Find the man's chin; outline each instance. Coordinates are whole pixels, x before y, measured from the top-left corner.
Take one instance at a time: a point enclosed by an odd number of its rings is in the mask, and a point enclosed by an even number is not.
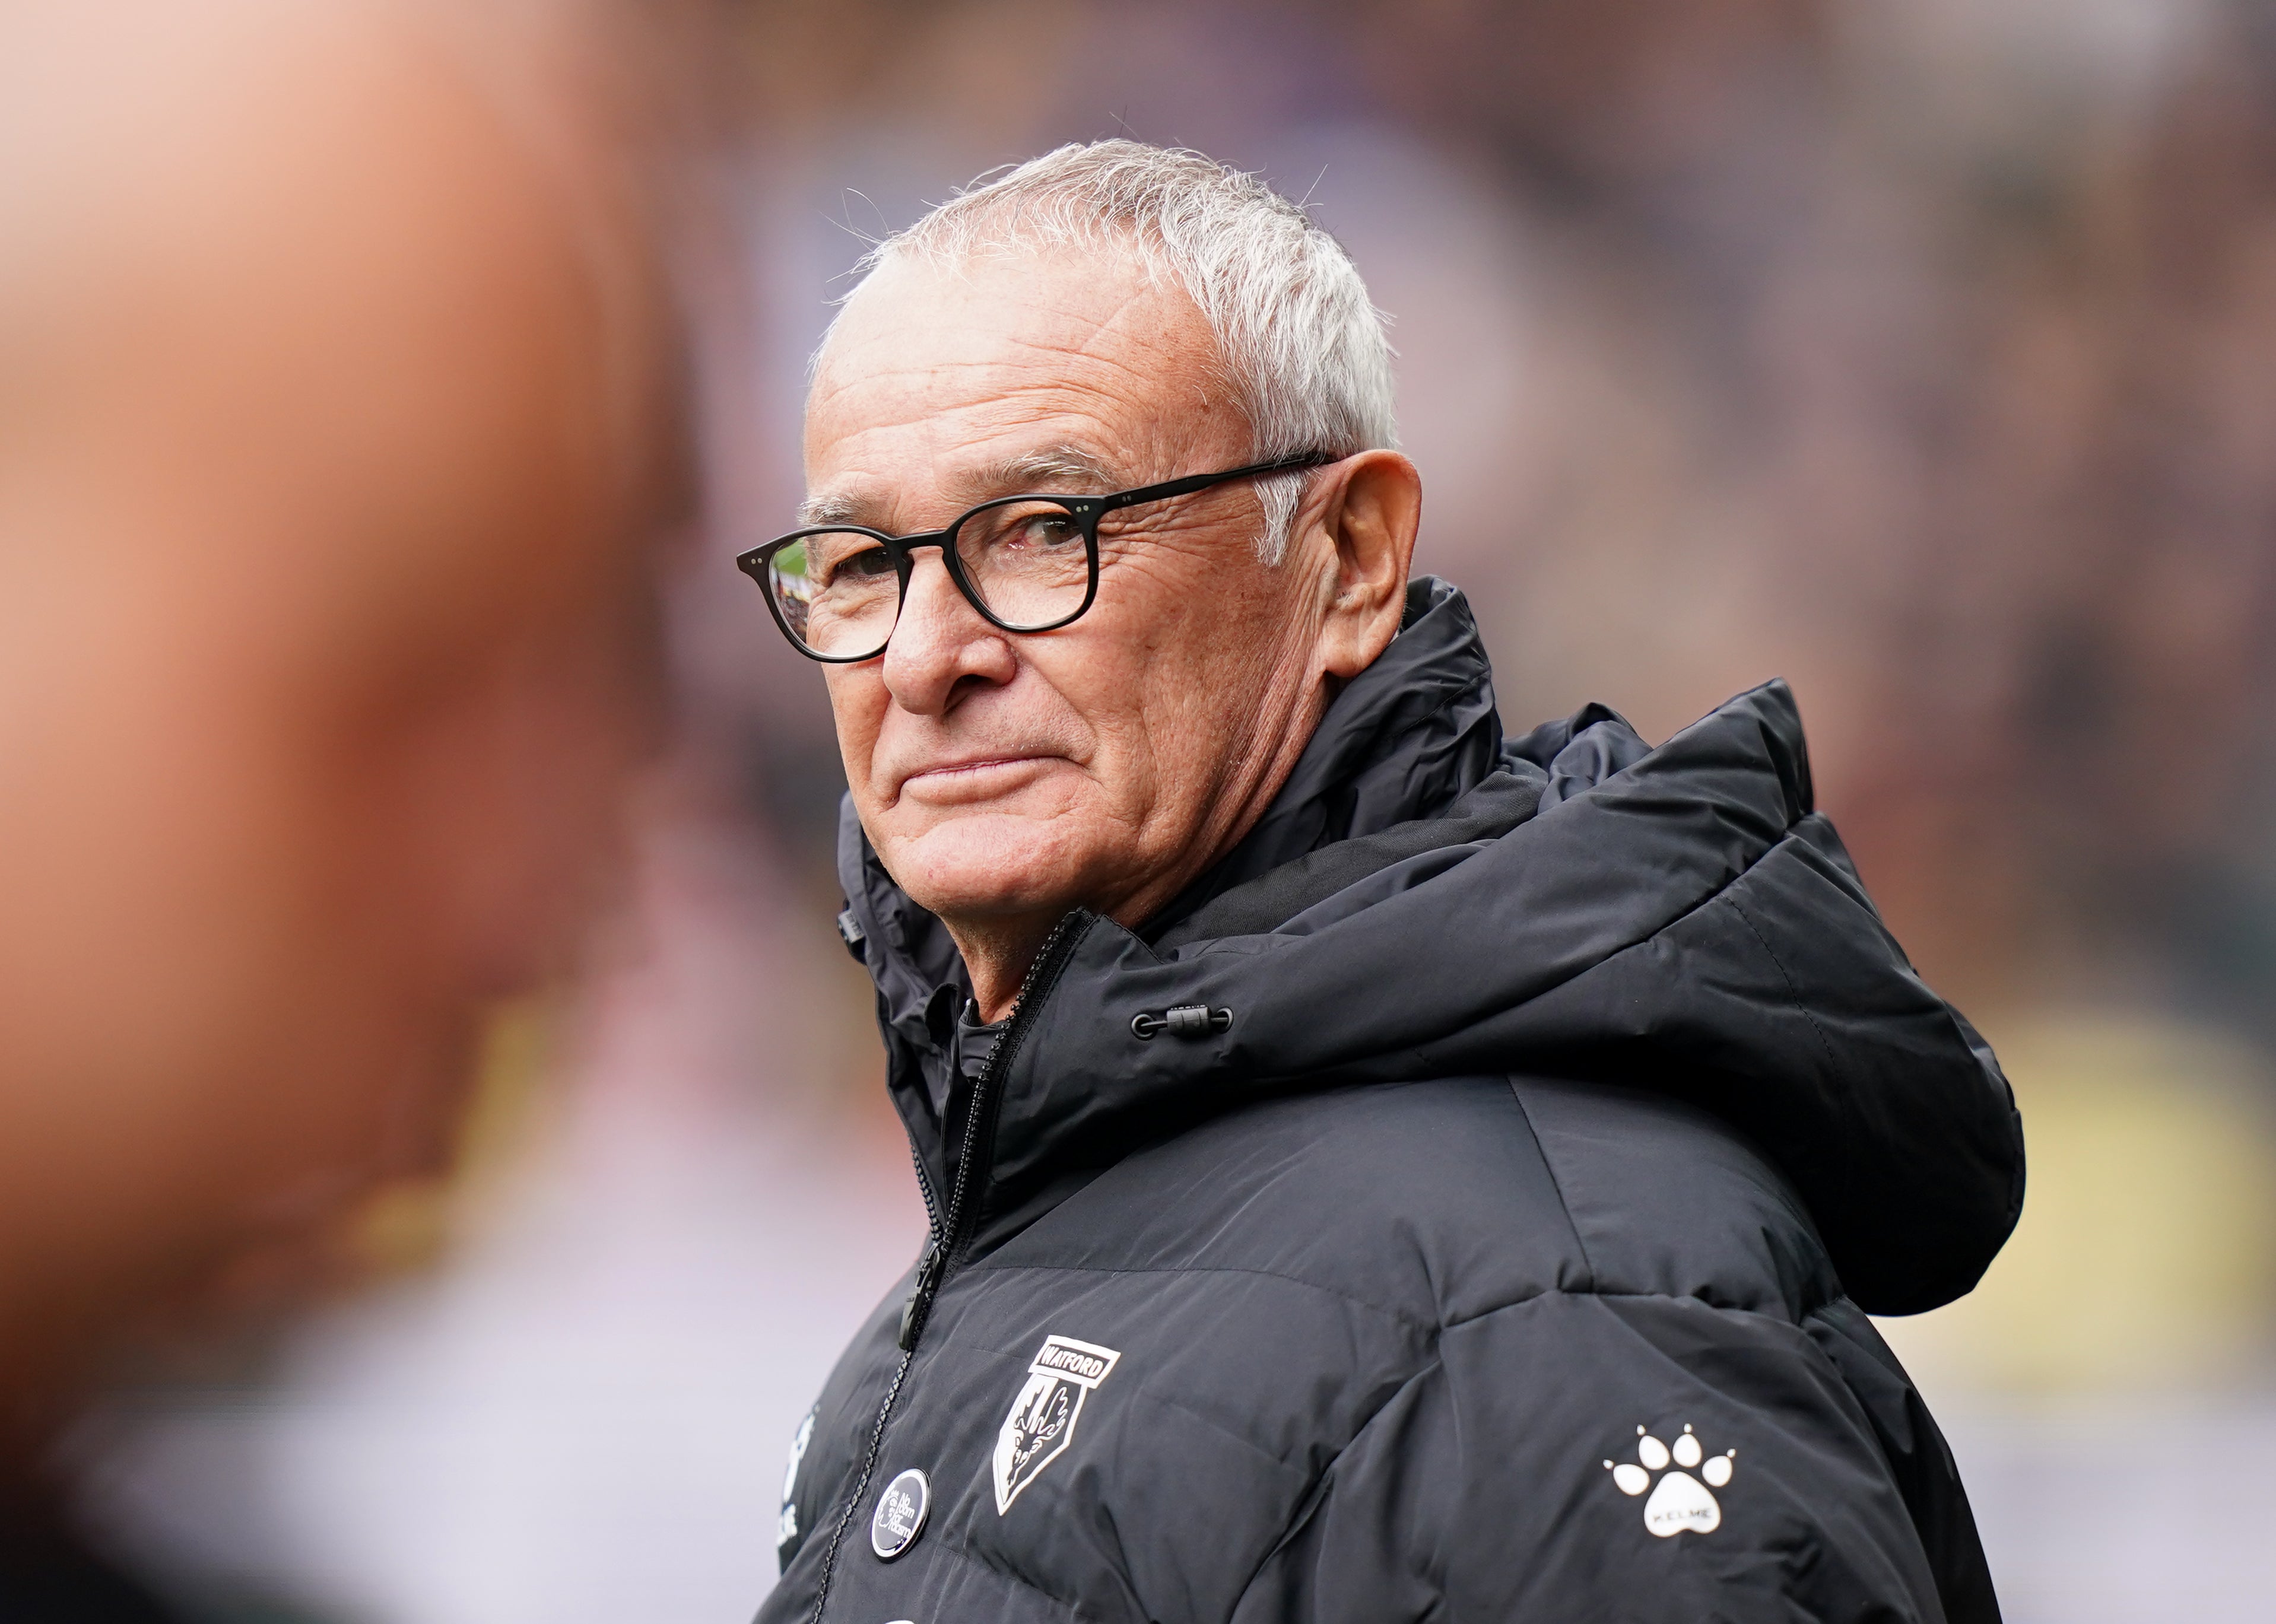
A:
[[[1066,825],[1074,820],[1063,817],[1046,819],[1004,814],[974,814],[950,819],[906,841],[889,842],[880,853],[901,888],[923,907],[947,919],[985,920],[1062,912],[1086,901],[1098,855]]]

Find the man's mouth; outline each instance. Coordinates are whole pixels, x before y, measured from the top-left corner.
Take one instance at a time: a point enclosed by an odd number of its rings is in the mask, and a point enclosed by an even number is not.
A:
[[[1005,792],[1051,757],[1038,754],[999,753],[933,764],[911,773],[901,781],[900,793],[937,803],[982,800]]]

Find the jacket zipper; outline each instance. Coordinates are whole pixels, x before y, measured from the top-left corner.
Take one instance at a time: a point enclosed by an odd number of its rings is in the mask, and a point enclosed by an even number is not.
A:
[[[929,1238],[937,1238],[941,1229],[942,1216],[935,1196],[931,1178],[921,1156],[912,1143],[911,1150],[913,1162],[928,1221]]]
[[[945,1219],[937,1219],[902,1317],[899,1339],[900,1359],[878,1412],[860,1471],[834,1530],[823,1562],[809,1624],[822,1621],[840,1548],[875,1473],[886,1430],[934,1301],[945,1279],[956,1248],[964,1240],[974,1171],[992,1136],[994,1096],[1046,996],[1093,916],[1077,909],[1062,917],[1046,938],[1023,979],[1002,1032],[998,1035],[968,1096],[962,1139]],[[930,1218],[934,1207],[929,1180],[919,1161],[920,1182]]]

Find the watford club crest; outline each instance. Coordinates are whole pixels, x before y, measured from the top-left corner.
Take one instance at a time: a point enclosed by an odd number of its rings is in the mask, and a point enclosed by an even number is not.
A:
[[[1115,1350],[1057,1335],[1048,1337],[1029,1368],[1029,1375],[1001,1426],[993,1457],[994,1491],[998,1516],[1006,1513],[1014,1500],[1071,1443],[1088,1393],[1104,1381],[1121,1355]]]

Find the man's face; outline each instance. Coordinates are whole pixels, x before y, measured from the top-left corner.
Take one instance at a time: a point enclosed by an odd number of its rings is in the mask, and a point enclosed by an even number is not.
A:
[[[1325,697],[1316,641],[1325,602],[1317,548],[1301,544],[1277,567],[1257,559],[1263,504],[1252,484],[1240,482],[1132,512],[1124,528],[1104,530],[1098,597],[1082,619],[1055,632],[1013,636],[992,628],[960,596],[933,548],[917,553],[903,615],[884,655],[827,672],[848,783],[865,829],[890,872],[914,899],[959,926],[1009,928],[1082,904],[1133,924],[1169,899],[1252,823],[1307,739]],[[981,500],[1024,491],[1125,489],[1248,461],[1252,433],[1223,383],[1215,343],[1198,309],[1174,283],[1149,278],[1130,255],[1102,253],[990,258],[948,271],[904,262],[880,270],[844,312],[819,368],[806,421],[809,506],[894,535],[937,528]],[[1038,475],[1057,461],[1096,469]]]

